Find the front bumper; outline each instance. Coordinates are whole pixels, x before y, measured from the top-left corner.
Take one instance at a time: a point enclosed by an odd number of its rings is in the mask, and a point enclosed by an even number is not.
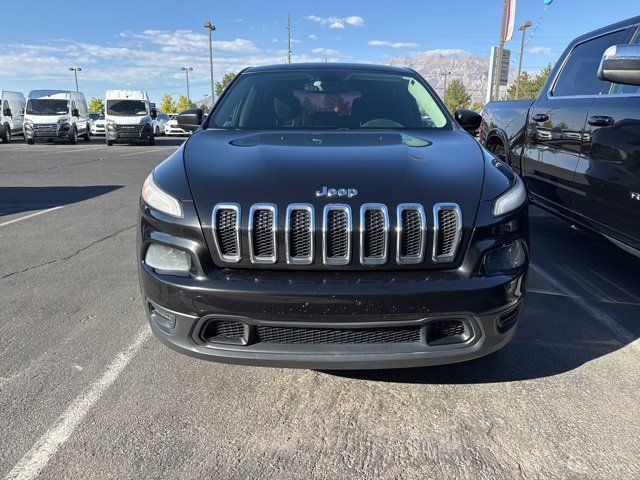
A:
[[[133,125],[115,125],[109,124],[106,128],[106,139],[113,142],[122,141],[145,141],[153,137],[153,130],[151,124]]]
[[[170,135],[179,136],[188,136],[192,133],[190,132],[185,131],[182,129],[173,127],[169,127],[165,126],[165,130],[164,131],[165,135],[172,136]]]
[[[219,362],[280,367],[335,369],[397,368],[444,364],[465,361],[488,354],[504,346],[514,335],[524,292],[526,274],[455,280],[455,272],[426,273],[417,271],[393,272],[332,272],[220,271],[204,283],[200,280],[159,275],[141,262],[139,272],[148,317],[153,333],[170,348],[191,356]],[[255,334],[259,331],[311,332],[322,337],[328,332],[335,334],[369,331],[387,332],[396,329],[419,331],[417,338],[391,343],[280,343],[272,338],[264,342]],[[430,343],[427,333],[431,325],[452,320],[464,322],[466,333],[451,343]],[[243,336],[229,342],[210,339],[206,333],[209,321],[240,322],[245,328]]]

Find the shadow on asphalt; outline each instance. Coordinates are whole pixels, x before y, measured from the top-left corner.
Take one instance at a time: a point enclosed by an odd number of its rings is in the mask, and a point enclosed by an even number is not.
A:
[[[607,241],[593,234],[575,229],[569,224],[532,207],[531,226],[532,263],[565,288],[562,293],[532,271],[529,279],[527,296],[515,338],[504,348],[488,356],[467,362],[443,366],[393,370],[333,371],[324,373],[348,378],[399,383],[430,384],[475,384],[527,380],[556,375],[573,370],[586,363],[623,348],[628,343],[604,326],[596,311],[588,312],[567,295],[579,297],[613,320],[632,335],[634,340],[640,337],[640,282],[638,278],[640,259],[624,252]]]
[[[123,187],[123,185],[101,185],[97,186],[60,186],[38,187],[0,187],[0,216],[14,214],[24,212],[41,210],[75,203],[106,194]]]

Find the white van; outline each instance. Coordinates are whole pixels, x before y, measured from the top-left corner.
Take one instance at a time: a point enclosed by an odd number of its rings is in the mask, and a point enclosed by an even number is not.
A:
[[[80,135],[86,141],[90,141],[90,122],[86,100],[83,94],[75,91],[49,90],[34,90],[29,93],[24,116],[24,135],[27,143],[31,145],[38,139],[45,139],[51,141],[55,139],[68,139],[72,144],[76,144]]]
[[[3,143],[9,143],[12,136],[19,135],[23,135],[23,113],[25,105],[25,98],[23,94],[19,92],[0,91],[0,138]]]
[[[149,102],[147,92],[131,90],[109,90],[106,92],[105,105],[106,140],[108,146],[120,141],[128,142],[139,141],[146,141],[150,145],[155,145],[154,128],[154,119],[158,116],[154,105]]]

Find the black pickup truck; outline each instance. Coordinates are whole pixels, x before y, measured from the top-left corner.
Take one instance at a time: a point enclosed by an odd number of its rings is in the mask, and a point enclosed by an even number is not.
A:
[[[480,135],[481,142],[492,152],[506,161],[523,179],[533,203],[576,224],[601,234],[626,251],[640,256],[640,16],[583,35],[572,42],[560,58],[537,99],[488,103],[484,109]]]

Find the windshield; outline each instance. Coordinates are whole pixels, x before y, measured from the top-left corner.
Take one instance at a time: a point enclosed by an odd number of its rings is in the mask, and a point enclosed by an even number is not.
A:
[[[410,130],[418,129],[451,128],[446,116],[436,102],[432,94],[415,76],[392,73],[352,72],[337,70],[316,71],[266,72],[244,74],[235,82],[214,113],[209,124],[209,128],[248,129],[387,129]]]
[[[69,104],[68,100],[60,99],[29,99],[26,106],[26,113],[32,115],[63,115],[69,113]]]
[[[115,116],[144,116],[148,114],[147,103],[141,100],[107,100],[107,114]]]
[[[89,113],[89,118],[92,120],[97,120],[103,118],[103,116],[101,114],[97,113]]]

